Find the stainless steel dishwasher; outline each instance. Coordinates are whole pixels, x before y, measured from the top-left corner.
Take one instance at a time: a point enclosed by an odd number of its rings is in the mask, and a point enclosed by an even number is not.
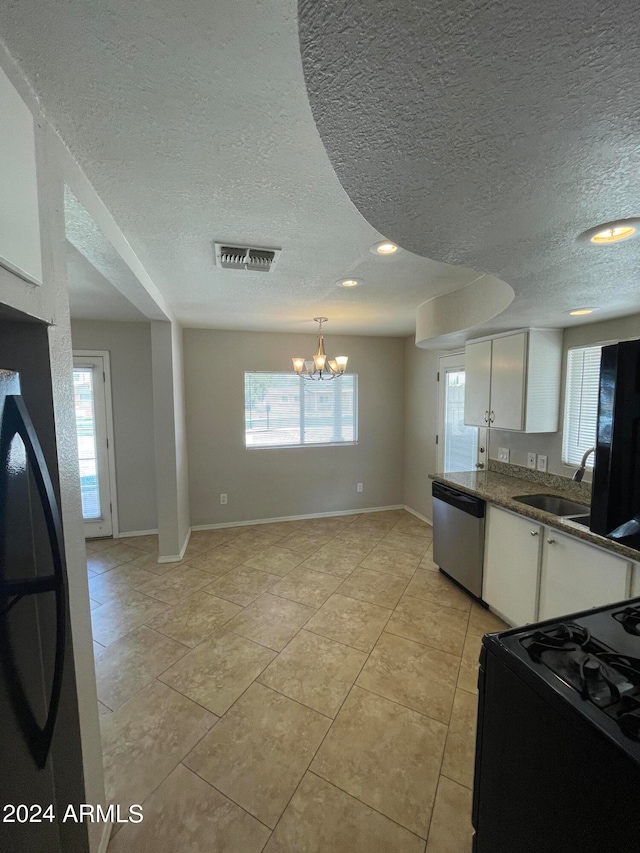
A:
[[[433,509],[433,559],[443,572],[478,599],[482,598],[482,589],[485,525],[485,501],[435,481],[432,485]]]

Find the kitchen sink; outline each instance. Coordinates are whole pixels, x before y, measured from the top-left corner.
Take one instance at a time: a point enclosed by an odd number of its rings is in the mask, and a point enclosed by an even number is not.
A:
[[[541,494],[536,494],[532,495],[514,496],[514,500],[527,505],[561,517],[572,516],[585,516],[588,520],[588,506],[555,495]]]

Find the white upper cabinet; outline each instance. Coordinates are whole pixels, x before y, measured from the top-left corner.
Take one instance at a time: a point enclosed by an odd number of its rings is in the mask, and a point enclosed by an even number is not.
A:
[[[558,426],[562,348],[562,330],[528,330],[468,343],[465,349],[465,424],[526,432],[557,432]]]
[[[494,339],[492,343],[492,362],[489,424],[493,427],[508,430],[521,430],[525,428],[523,422],[526,381],[526,333],[522,333]]]
[[[34,124],[31,112],[2,70],[0,71],[0,265],[32,283],[42,284],[42,271],[35,147]]]
[[[489,421],[489,406],[491,375],[491,364],[492,342],[488,340],[466,345],[465,353],[465,384],[464,419],[467,424],[482,426],[487,426]]]

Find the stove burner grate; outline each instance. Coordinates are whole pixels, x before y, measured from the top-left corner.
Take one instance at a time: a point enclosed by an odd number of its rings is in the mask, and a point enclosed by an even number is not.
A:
[[[628,737],[640,741],[640,696],[623,696],[616,711],[617,720],[621,728]]]
[[[544,652],[550,650],[577,651],[588,645],[591,641],[590,632],[584,627],[571,623],[563,623],[547,631],[538,630],[532,635],[524,640],[523,644],[532,658],[539,661]]]
[[[630,606],[613,614],[613,618],[620,622],[626,632],[633,635],[640,636],[640,606]]]
[[[537,630],[520,641],[533,660],[545,666],[567,685],[577,691],[582,699],[601,709],[616,722],[627,736],[640,741],[640,658],[614,652],[591,636],[588,628],[572,623],[561,623],[545,630]],[[615,615],[624,626],[636,624],[640,635],[640,608],[627,608]]]

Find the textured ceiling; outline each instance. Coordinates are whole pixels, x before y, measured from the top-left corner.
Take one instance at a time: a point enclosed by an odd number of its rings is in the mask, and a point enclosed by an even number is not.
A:
[[[135,321],[144,321],[148,319],[130,303],[128,299],[117,290],[110,281],[101,274],[71,243],[67,242],[67,265],[70,311],[72,319],[83,319]]]
[[[226,328],[302,331],[315,328],[313,316],[329,316],[328,333],[411,334],[415,328],[415,307],[434,296],[461,287],[477,277],[476,271],[436,262],[405,251],[381,260],[368,251],[383,236],[358,213],[336,177],[313,120],[302,72],[295,0],[188,0],[179,4],[171,0],[65,0],[61,2],[0,0],[1,36],[37,94],[45,112],[71,150],[179,320],[187,325]],[[284,249],[273,274],[239,273],[215,269],[212,241],[216,239]],[[365,284],[352,290],[336,287],[335,280],[345,277],[363,277]],[[90,257],[92,249],[76,234],[74,244]]]
[[[640,214],[640,42],[637,24],[638,4],[629,0],[559,3],[555,0],[461,0],[350,0],[349,4],[299,0],[299,23],[303,67],[315,121],[338,177],[357,208],[373,226],[411,252],[490,273],[511,284],[517,295],[510,308],[487,325],[496,330],[527,325],[570,325],[566,310],[585,305],[603,308],[593,320],[640,310],[640,238],[602,249],[575,241],[580,232],[604,221]]]

